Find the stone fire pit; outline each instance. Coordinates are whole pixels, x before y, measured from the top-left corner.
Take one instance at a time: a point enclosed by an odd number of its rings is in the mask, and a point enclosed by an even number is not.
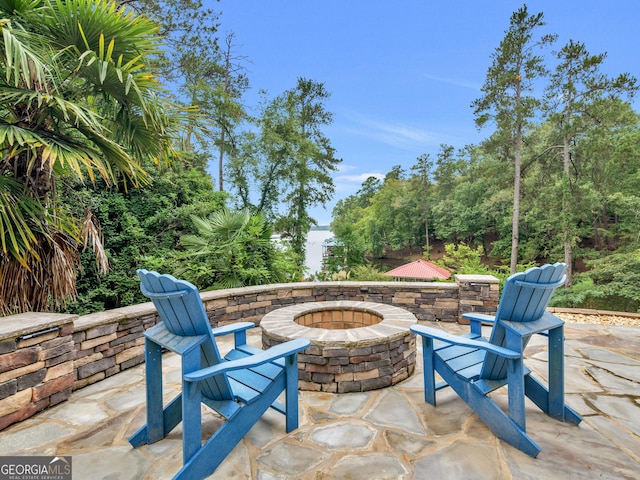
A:
[[[409,329],[417,320],[413,314],[402,308],[370,302],[346,301],[328,301],[293,305],[275,310],[265,315],[261,320],[263,349],[296,338],[308,338],[312,346],[299,354],[299,388],[305,390],[338,393],[366,391],[391,386],[407,378],[414,372],[416,357],[416,339]]]

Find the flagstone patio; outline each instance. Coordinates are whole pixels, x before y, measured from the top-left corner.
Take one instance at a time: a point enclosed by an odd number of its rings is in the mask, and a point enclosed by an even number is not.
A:
[[[451,389],[439,392],[437,408],[423,402],[421,357],[419,353],[415,375],[390,388],[357,393],[337,394],[300,391],[300,428],[286,435],[283,416],[270,410],[209,478],[274,480],[385,479],[636,479],[640,471],[640,328],[568,324],[566,328],[566,402],[580,413],[584,420],[579,426],[560,423],[540,413],[533,404],[528,404],[527,430],[543,451],[534,459],[498,440]],[[182,462],[180,427],[159,443],[132,450],[126,439],[144,423],[144,369],[141,365],[74,392],[69,400],[0,432],[0,455],[72,455],[73,479],[166,479],[176,473]],[[534,339],[527,350],[527,364],[539,377],[546,378],[545,338]],[[173,397],[179,388],[179,359],[169,354],[163,363],[166,370],[166,399]],[[218,427],[220,419],[207,412],[203,434],[208,435]],[[260,328],[252,329],[249,342],[260,346]],[[468,327],[452,324],[441,324],[447,331],[460,332]],[[497,399],[506,401],[506,394],[498,390]]]

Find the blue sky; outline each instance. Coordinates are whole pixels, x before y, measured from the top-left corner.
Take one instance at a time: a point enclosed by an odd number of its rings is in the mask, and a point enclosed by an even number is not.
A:
[[[314,209],[311,214],[321,224],[329,224],[334,201],[354,193],[369,175],[382,176],[397,164],[408,170],[420,154],[430,153],[434,159],[442,142],[458,148],[479,142],[490,135],[491,127],[477,131],[470,103],[480,96],[492,55],[502,39],[512,13],[524,4],[518,1],[496,0],[222,0],[213,6],[221,12],[220,34],[235,33],[238,54],[247,58],[245,64],[252,88],[245,96],[247,106],[257,106],[259,89],[267,90],[271,98],[295,86],[298,76],[323,82],[332,95],[326,106],[334,115],[334,122],[324,130],[343,162],[335,174],[336,196],[326,209]],[[547,23],[539,32],[559,34],[555,49],[559,49],[571,39],[583,42],[592,54],[608,52],[602,71],[612,75],[628,72],[640,79],[640,0],[532,0],[527,2],[529,13],[542,12]]]

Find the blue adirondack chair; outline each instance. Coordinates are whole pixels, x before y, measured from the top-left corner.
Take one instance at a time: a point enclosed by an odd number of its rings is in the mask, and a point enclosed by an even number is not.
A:
[[[423,337],[425,401],[435,406],[437,390],[449,386],[459,395],[498,437],[533,457],[540,453],[540,447],[526,434],[525,409],[525,396],[532,400],[540,409],[555,419],[576,424],[580,423],[581,417],[564,403],[564,344],[563,321],[545,310],[555,289],[565,282],[566,264],[559,263],[530,269],[525,272],[512,275],[506,281],[498,308],[495,316],[477,313],[463,314],[470,322],[470,333],[463,336],[450,335],[440,330],[420,325],[412,326],[411,330]],[[523,363],[523,352],[533,334],[548,335],[548,388],[532,376],[530,371]],[[508,412],[503,411],[490,397],[489,393],[506,384],[508,391]],[[493,325],[489,341],[481,337],[482,323]],[[445,382],[435,383],[434,370],[443,378]]]
[[[145,332],[145,344],[147,412],[147,424],[128,439],[133,447],[153,443],[163,438],[182,421],[183,425],[183,466],[174,479],[200,479],[212,473],[270,406],[286,416],[286,431],[290,432],[298,427],[298,382],[297,353],[307,348],[311,342],[305,339],[298,339],[275,346],[265,351],[246,345],[246,330],[255,326],[251,323],[243,322],[215,329],[211,328],[197,288],[188,282],[144,270],[138,270],[142,293],[152,300],[161,317],[162,321]],[[163,408],[161,355],[163,347],[182,356],[182,392]],[[224,417],[227,421],[202,445],[201,402]],[[215,338],[227,334],[234,334],[235,348],[222,359]],[[285,404],[278,403],[277,398],[285,390]]]

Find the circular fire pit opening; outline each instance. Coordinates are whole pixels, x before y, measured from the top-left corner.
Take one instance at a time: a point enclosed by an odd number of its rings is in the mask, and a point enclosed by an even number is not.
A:
[[[418,321],[413,314],[398,307],[370,302],[344,301],[329,301],[294,305],[275,310],[265,315],[261,321],[263,349],[296,338],[308,338],[311,342],[310,347],[299,354],[299,388],[305,390],[338,393],[366,391],[391,386],[409,377],[415,371],[416,351],[415,335],[408,329]]]
[[[318,328],[332,330],[339,330],[366,327],[377,324],[383,321],[383,316],[379,313],[373,310],[369,311],[364,308],[360,309],[346,309],[348,308],[337,309],[323,308],[320,305],[320,309],[314,310],[294,316],[293,321],[299,325],[314,328]]]

